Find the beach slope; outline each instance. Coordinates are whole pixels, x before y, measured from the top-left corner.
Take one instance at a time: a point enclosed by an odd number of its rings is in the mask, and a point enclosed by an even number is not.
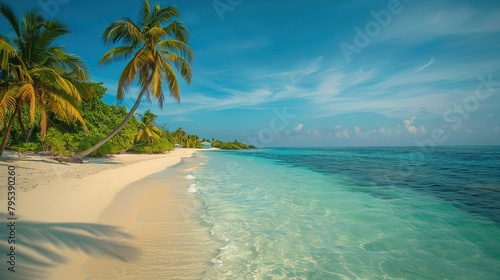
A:
[[[10,153],[0,161],[1,182],[0,211],[2,223],[15,222],[15,229],[10,232],[15,234],[15,260],[12,264],[17,272],[8,271],[6,263],[12,245],[7,238],[0,239],[0,247],[2,254],[2,269],[0,273],[0,279],[76,279],[87,279],[81,271],[82,265],[91,257],[97,254],[107,255],[123,261],[132,261],[136,256],[139,249],[128,245],[126,240],[131,237],[128,233],[139,213],[161,202],[155,200],[155,193],[141,197],[140,202],[129,208],[124,205],[119,205],[124,211],[115,210],[117,218],[102,220],[102,215],[105,210],[109,212],[117,194],[130,184],[167,168],[180,162],[182,158],[192,156],[196,149],[177,149],[166,154],[152,155],[124,154],[102,159],[92,159],[86,164],[60,164],[47,157],[35,155],[20,157],[16,154]],[[9,216],[8,209],[7,190],[8,170],[13,170],[16,183],[15,190],[15,213]],[[2,225],[1,236],[9,236],[8,227]],[[18,220],[7,220],[14,217]],[[136,198],[130,197],[131,202]]]

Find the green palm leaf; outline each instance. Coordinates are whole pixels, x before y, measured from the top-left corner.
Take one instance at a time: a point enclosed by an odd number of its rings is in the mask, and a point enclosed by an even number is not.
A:
[[[16,36],[12,41],[11,49],[7,46],[5,38],[0,39],[0,48],[1,70],[8,72],[9,83],[15,88],[15,109],[18,115],[25,108],[29,108],[30,122],[34,122],[34,116],[37,111],[40,115],[40,131],[43,139],[47,130],[48,118],[49,114],[57,116],[66,121],[79,121],[85,130],[85,123],[78,111],[82,96],[88,97],[92,93],[88,82],[90,78],[88,68],[78,56],[66,52],[65,48],[55,43],[64,35],[69,34],[69,30],[65,24],[57,20],[46,20],[33,11],[27,12],[19,20],[8,6],[2,3],[0,7],[0,12],[7,20],[15,32]],[[5,146],[5,140],[0,149],[0,156]],[[1,113],[5,120],[5,110],[0,109]],[[8,103],[12,106],[12,92]],[[2,95],[5,99],[6,93],[2,91]],[[10,115],[12,120],[15,115]],[[25,103],[29,106],[21,106]],[[9,131],[4,134],[8,135]]]
[[[165,99],[164,92],[168,91],[176,101],[180,103],[180,90],[177,74],[189,84],[192,76],[192,69],[188,64],[194,60],[194,55],[187,43],[189,36],[187,29],[182,22],[177,20],[181,15],[175,6],[162,7],[157,4],[151,6],[148,0],[145,0],[139,10],[137,24],[128,18],[122,18],[112,23],[104,30],[102,37],[105,43],[121,44],[105,53],[98,64],[105,65],[118,60],[129,60],[119,78],[117,90],[117,100],[123,100],[132,83],[136,82],[140,89],[135,103],[124,121],[111,133],[93,147],[74,157],[84,157],[96,150],[120,131],[133,116],[144,95],[147,101],[155,100],[162,109]],[[138,137],[145,135],[150,139],[156,137],[153,129],[145,126],[143,131]]]

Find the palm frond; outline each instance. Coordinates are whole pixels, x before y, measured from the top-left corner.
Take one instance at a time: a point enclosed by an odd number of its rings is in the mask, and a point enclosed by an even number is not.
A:
[[[42,24],[44,21],[44,19],[33,11],[25,13],[20,24],[20,29],[21,35],[18,39],[17,45],[19,45],[21,56],[28,68],[32,68],[35,65],[40,63],[45,60],[46,56],[45,50],[48,45],[46,41],[41,39],[43,33],[45,28]]]
[[[37,104],[35,90],[32,84],[28,83],[20,87],[19,92],[19,96],[21,100],[25,103],[28,103],[29,107],[30,117],[30,123],[33,124],[35,119],[35,115],[36,107]]]
[[[143,36],[138,26],[128,18],[124,18],[123,20],[120,20],[109,25],[105,30],[103,34],[103,38],[106,44],[110,41],[113,43],[116,43],[120,41],[124,44],[129,45],[137,45],[138,43],[143,41]]]
[[[63,95],[50,92],[47,92],[47,99],[46,97],[47,102],[46,107],[57,116],[63,120],[67,122],[77,121],[80,122],[84,130],[87,130],[84,119],[80,114],[77,109],[71,101]]]
[[[142,7],[140,10],[138,20],[138,26],[142,27],[142,26],[146,25],[150,18],[150,14],[151,12],[149,0],[145,0],[142,5]]]
[[[156,100],[157,100],[160,108],[163,108],[164,96],[162,86],[163,75],[162,74],[161,67],[160,63],[156,63],[156,66],[151,74],[151,82],[152,94]]]
[[[55,40],[64,35],[70,33],[66,25],[56,20],[53,20],[49,21],[43,21],[39,23],[40,27],[40,28],[39,44],[46,48],[52,44],[53,44]]]
[[[11,90],[3,90],[5,91],[0,91],[0,129],[2,129],[4,125],[5,120],[7,119],[7,115],[12,112],[15,108],[16,104],[16,95],[15,91]]]
[[[139,130],[136,136],[135,141],[137,142],[141,140],[143,136],[144,132],[142,129],[139,129]]]
[[[168,39],[170,40],[166,40],[160,41],[157,45],[160,49],[165,51],[168,52],[172,52],[181,56],[182,56],[182,58],[188,62],[192,62],[194,59],[194,54],[192,50],[185,42],[178,40],[172,39]]]
[[[117,93],[117,99],[122,100],[131,83],[134,81],[141,66],[142,65],[149,63],[150,59],[148,59],[148,52],[145,50],[139,50],[134,57],[126,66],[121,74],[118,86]]]
[[[159,7],[158,5],[156,6],[160,8],[156,10],[154,14],[153,19],[158,21],[161,22],[172,22],[175,18],[179,18],[180,17],[180,13],[178,9],[173,5],[168,6],[164,8]]]
[[[89,73],[89,69],[81,58],[73,54],[69,54],[59,47],[52,47],[48,49],[48,53],[52,54],[54,59],[53,64],[54,65],[66,72],[76,76],[79,80],[90,80]]]
[[[192,77],[192,70],[190,64],[185,60],[181,57],[173,53],[165,52],[166,51],[161,51],[161,60],[164,65],[172,63],[177,71],[187,84],[190,84]],[[164,67],[163,71],[171,71],[169,67]]]
[[[183,24],[182,22],[174,21],[164,28],[164,29],[167,34],[173,38],[175,38],[183,42],[187,43],[189,39],[189,33],[187,29]]]
[[[7,20],[11,26],[15,33],[17,37],[20,37],[19,22],[12,9],[4,3],[0,3],[0,14],[2,14]]]
[[[132,46],[122,46],[111,49],[103,55],[103,56],[100,60],[98,66],[110,64],[109,63],[121,60],[126,60],[134,53],[132,52],[136,49]]]
[[[0,35],[0,66],[0,70],[4,70],[9,71],[9,59],[13,57],[17,57],[17,53],[15,49],[2,37]]]
[[[158,139],[159,138],[165,134],[163,130],[155,126],[156,127],[153,127],[151,128],[153,132],[157,135],[158,135]]]
[[[178,102],[180,102],[180,92],[178,82],[175,71],[174,70],[168,62],[168,61],[159,56],[161,61],[160,61],[162,69],[165,73],[165,77],[169,86],[169,91],[171,96]]]
[[[167,35],[167,34],[162,28],[155,26],[145,32],[145,37],[149,40],[153,42],[157,42],[161,40],[161,38]]]
[[[74,85],[57,71],[56,69],[44,67],[37,68],[30,70],[31,76],[36,78],[39,83],[43,84],[45,88],[47,88],[63,92],[78,101],[81,101],[81,97],[78,91]]]
[[[88,100],[92,98],[95,94],[95,92],[92,87],[91,82],[87,81],[83,81],[75,78],[73,77],[66,77],[67,80],[73,84],[80,96],[82,100]]]

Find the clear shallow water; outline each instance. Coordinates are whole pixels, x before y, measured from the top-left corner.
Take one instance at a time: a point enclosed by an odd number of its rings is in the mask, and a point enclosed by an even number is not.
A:
[[[206,152],[207,161],[193,172],[196,192],[192,192],[203,206],[198,215],[204,226],[209,228],[214,240],[222,244],[212,261],[212,266],[205,274],[205,279],[497,279],[500,272],[500,147],[454,147],[438,149],[431,154],[424,154],[417,148],[363,148],[341,149],[268,149],[249,152]]]

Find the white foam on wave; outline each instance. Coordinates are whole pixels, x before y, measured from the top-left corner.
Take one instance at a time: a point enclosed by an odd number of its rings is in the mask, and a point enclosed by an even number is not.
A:
[[[210,261],[215,264],[222,265],[223,263],[223,261],[219,259],[215,258],[214,258]]]
[[[218,249],[221,251],[224,251],[231,247],[231,244],[227,245]]]
[[[196,179],[196,177],[191,174],[189,174],[184,178],[192,180]]]
[[[196,187],[195,189],[196,185],[197,184],[192,184],[188,187],[187,191],[188,189],[188,192],[192,193],[196,193],[197,191]]]

